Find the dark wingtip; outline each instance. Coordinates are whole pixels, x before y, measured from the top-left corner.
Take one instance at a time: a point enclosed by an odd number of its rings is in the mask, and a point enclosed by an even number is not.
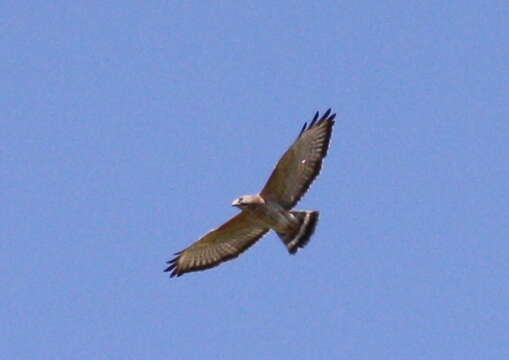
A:
[[[301,136],[304,131],[305,131],[307,126],[307,122],[305,122],[298,136],[299,137]]]
[[[179,255],[184,251],[180,251],[174,254],[175,256],[174,258],[166,262],[167,264],[171,264],[162,272],[171,272],[170,277],[170,278],[181,275],[180,271],[177,266],[177,260],[179,259]]]
[[[329,108],[325,112],[320,118],[319,113],[318,111],[317,111],[308,126],[307,121],[304,125],[299,133],[298,138],[307,130],[311,129],[314,126],[321,123],[326,120],[330,121],[334,124],[334,119],[337,115],[335,113],[331,114],[332,110],[333,109]]]
[[[313,119],[313,120],[308,128],[310,128],[314,125],[316,124],[317,125],[327,120],[331,121],[335,118],[336,114],[331,114],[332,110],[333,109],[329,108],[323,113],[321,117],[318,117],[318,111]]]
[[[331,108],[329,108],[322,116],[320,120],[320,122],[326,120],[329,116],[331,112]]]
[[[172,278],[176,276],[178,277],[182,275],[178,269],[176,268],[176,264],[172,264],[172,265],[165,269],[164,272],[170,272],[171,270],[170,277],[171,278]]]
[[[314,116],[311,122],[309,127],[312,127],[317,120],[319,116],[319,112],[317,111]]]
[[[333,125],[335,121],[334,120],[336,116],[336,113],[332,113],[332,111],[330,107],[323,115],[319,122],[320,123],[325,121],[329,122]]]
[[[168,272],[175,268],[176,266],[176,264],[174,263],[172,264],[166,268],[163,272]]]

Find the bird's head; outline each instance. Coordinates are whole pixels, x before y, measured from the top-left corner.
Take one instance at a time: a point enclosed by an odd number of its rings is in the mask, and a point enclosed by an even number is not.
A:
[[[232,202],[232,206],[239,207],[237,208],[243,209],[249,206],[257,205],[261,205],[265,204],[265,202],[263,198],[259,195],[244,195],[242,196],[237,198]]]

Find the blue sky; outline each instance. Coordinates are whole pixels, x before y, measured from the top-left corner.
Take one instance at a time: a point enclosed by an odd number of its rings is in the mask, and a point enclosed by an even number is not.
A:
[[[0,156],[2,207],[0,234],[0,316],[0,347],[8,359],[506,359],[509,355],[509,198],[507,188],[509,172],[509,50],[508,5],[502,1],[394,1],[340,2],[171,1],[3,2],[0,29],[2,59]],[[230,205],[233,197],[259,191],[278,159],[316,110],[332,107],[338,116],[324,170],[298,208],[321,210],[320,224],[309,246],[291,257],[274,234],[268,235],[244,255],[217,268],[170,280],[162,270],[170,257],[237,212]]]

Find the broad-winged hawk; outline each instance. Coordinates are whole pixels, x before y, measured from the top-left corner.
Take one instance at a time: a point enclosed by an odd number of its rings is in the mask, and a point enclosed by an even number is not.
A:
[[[323,160],[327,153],[334,123],[335,116],[329,108],[321,117],[316,113],[309,126],[305,123],[296,140],[280,159],[263,189],[259,194],[242,196],[234,200],[232,206],[240,208],[241,212],[219,227],[208,232],[200,239],[187,248],[175,254],[165,271],[171,272],[171,277],[178,276],[188,272],[203,270],[216,266],[241,254],[269,231],[274,230],[286,246],[290,254],[295,254],[299,248],[303,248],[308,242],[316,227],[319,215],[319,211],[307,211],[291,210],[306,192],[320,171]]]

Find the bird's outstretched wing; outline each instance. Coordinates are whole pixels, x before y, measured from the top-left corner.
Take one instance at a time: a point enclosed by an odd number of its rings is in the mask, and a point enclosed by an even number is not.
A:
[[[252,217],[244,211],[241,212],[219,227],[210,231],[199,240],[184,250],[176,253],[174,258],[168,262],[169,266],[165,271],[171,271],[171,277],[180,276],[185,273],[207,269],[216,266],[225,261],[235,258],[251,246],[264,235],[269,231],[269,228],[262,227],[253,222]]]
[[[286,209],[290,209],[295,206],[307,190],[320,171],[323,160],[327,153],[336,114],[331,114],[331,108],[320,117],[318,111],[309,125],[305,124],[296,140],[285,153],[279,161],[266,184],[260,194],[265,200],[271,200],[280,204]]]

